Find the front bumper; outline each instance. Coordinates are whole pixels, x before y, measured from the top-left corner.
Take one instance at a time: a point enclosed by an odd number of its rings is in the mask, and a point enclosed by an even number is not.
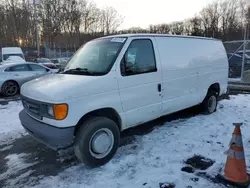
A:
[[[62,149],[67,147],[71,145],[73,143],[74,139],[74,127],[64,128],[60,128],[49,125],[38,121],[29,116],[25,111],[26,110],[22,110],[19,114],[19,118],[23,127],[25,128],[27,132],[37,140],[41,142],[49,147],[54,150]]]

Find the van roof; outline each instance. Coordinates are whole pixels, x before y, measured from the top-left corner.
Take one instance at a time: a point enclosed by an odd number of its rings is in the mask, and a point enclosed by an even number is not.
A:
[[[3,47],[2,50],[2,54],[8,54],[19,53],[23,54],[23,52],[21,48],[19,47]]]
[[[164,34],[160,34],[144,33],[138,33],[136,34],[123,34],[113,35],[102,37],[103,38],[123,37],[169,37],[184,38],[201,39],[209,40],[213,40],[220,41],[219,39],[204,37],[197,36],[193,36],[177,35]]]

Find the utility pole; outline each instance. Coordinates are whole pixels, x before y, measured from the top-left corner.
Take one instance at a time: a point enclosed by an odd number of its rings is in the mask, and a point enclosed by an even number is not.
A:
[[[36,39],[37,52],[37,56],[39,59],[40,55],[40,46],[39,31],[38,25],[37,12],[37,4],[39,4],[39,1],[35,0],[33,0],[34,12],[35,25]]]

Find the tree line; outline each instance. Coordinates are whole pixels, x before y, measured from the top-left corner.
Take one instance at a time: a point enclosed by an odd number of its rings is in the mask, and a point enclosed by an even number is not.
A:
[[[140,28],[132,28],[124,32],[132,33],[137,32],[148,32],[153,33],[183,35],[200,36],[211,37],[221,39],[225,41],[228,40],[242,40],[244,37],[245,27],[250,21],[249,11],[244,0],[217,0],[203,8],[200,12],[193,17],[180,21],[175,22],[168,24],[150,25],[149,29],[144,30]]]
[[[40,0],[40,3],[36,6],[37,14],[36,18],[32,0],[0,0],[0,46],[18,46],[31,47],[36,45],[35,34],[35,22],[37,21],[39,28],[39,33],[41,44],[54,48],[77,48],[84,43],[94,38],[112,34],[129,33],[152,33],[201,36],[212,37],[224,40],[243,40],[245,27],[250,21],[250,9],[247,8],[244,0],[223,0],[215,1],[205,7],[198,13],[194,17],[179,21],[167,24],[150,25],[147,29],[136,27],[125,30],[117,30],[123,21],[124,17],[112,7],[107,7],[102,9],[98,8],[94,2],[87,0]]]
[[[122,22],[123,18],[113,7],[107,7],[103,9],[99,9],[95,4],[90,1],[84,0],[40,0],[36,7],[36,18],[33,4],[33,0],[0,0],[0,21],[1,25],[0,30],[0,45],[5,46],[21,45],[24,46],[34,46],[36,42],[35,37],[35,23],[37,20],[39,27],[39,32],[41,43],[53,45],[56,42],[59,46],[61,41],[67,45],[74,45],[79,46],[83,34],[87,34],[88,36],[93,37],[96,35],[107,35],[115,32]]]

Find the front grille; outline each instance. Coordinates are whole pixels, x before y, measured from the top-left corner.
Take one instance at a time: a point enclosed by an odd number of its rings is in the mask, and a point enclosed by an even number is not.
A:
[[[41,103],[37,101],[33,100],[23,96],[21,96],[22,101],[24,108],[26,112],[27,113],[31,116],[33,116],[35,118],[41,119],[41,113],[40,115],[41,109]]]

